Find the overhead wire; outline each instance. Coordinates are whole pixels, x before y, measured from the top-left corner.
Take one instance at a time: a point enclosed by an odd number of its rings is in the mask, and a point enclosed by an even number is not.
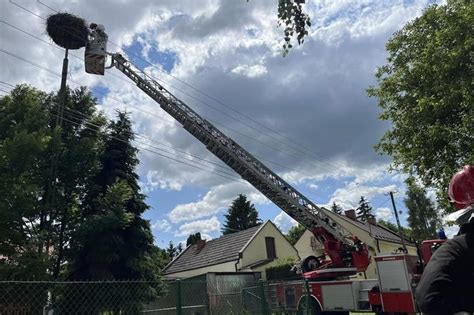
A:
[[[141,133],[134,132],[134,136],[141,139],[172,149],[180,153],[205,162],[221,168],[227,171],[233,171],[227,166],[220,162],[216,162],[206,158],[201,157],[195,154],[190,153],[183,150],[178,149],[174,146],[163,143],[145,136],[140,134]],[[68,108],[64,108],[72,115],[78,115],[82,119],[86,119],[88,124],[92,125],[97,128],[102,127],[89,122],[87,115],[77,110],[72,109]],[[146,143],[141,143],[145,145],[149,145],[154,148],[161,150],[167,153],[176,154],[173,152],[167,151],[157,147],[145,142]],[[235,176],[235,174],[225,173],[231,176]],[[140,141],[134,140],[138,142]]]
[[[9,2],[13,4],[18,7],[19,7],[27,12],[36,16],[41,19],[45,20],[45,18],[18,4],[11,0]],[[167,75],[175,77],[153,64],[146,60],[142,58],[138,55],[132,52],[133,55],[142,60],[148,64],[156,68]],[[178,78],[174,78],[205,96],[212,99],[213,97],[195,88],[188,83]],[[239,132],[237,130],[233,130],[227,127],[230,130],[255,141],[260,141],[252,137]],[[273,162],[267,160],[268,162],[279,166],[283,168],[293,170],[286,166],[279,163]],[[158,118],[162,119],[162,118],[146,111],[142,109],[137,109],[140,111]],[[128,83],[134,84],[112,73],[108,72],[110,74]],[[44,3],[38,0],[41,5],[43,5],[56,12],[60,12],[50,7]],[[246,115],[235,110],[231,107],[228,108],[235,112],[240,114],[251,118],[250,116]],[[259,143],[268,147],[268,143],[262,141]],[[189,96],[195,99],[195,97],[183,91],[178,91],[184,93]],[[324,163],[328,164],[337,165],[328,162],[316,161],[319,163]],[[284,153],[289,153],[278,148],[277,151]],[[111,43],[123,50],[120,46],[115,43],[111,41]],[[45,41],[39,38],[37,39],[47,43],[47,44],[52,45],[52,44]],[[248,126],[253,129],[261,132],[261,130],[258,130],[253,127]],[[230,116],[232,119],[239,120],[237,118]],[[198,102],[204,102],[200,100],[196,99]],[[214,101],[221,102],[215,98]],[[19,59],[28,62],[20,57]],[[159,81],[164,82],[164,80],[158,79]],[[302,152],[297,147],[296,150]],[[134,107],[128,104],[124,106],[129,106]],[[223,102],[221,105],[226,106]],[[218,124],[215,120],[213,123]],[[47,71],[51,73],[49,70],[43,69]],[[264,124],[260,126],[266,127]],[[308,154],[303,152],[306,156]],[[113,98],[107,95],[107,97]],[[122,102],[119,99],[118,102]],[[175,124],[169,121],[167,122]],[[285,138],[285,136],[279,135],[281,136]],[[288,139],[294,142],[294,141],[288,138]],[[315,167],[321,167],[320,165]],[[240,121],[244,124],[245,122]],[[8,53],[3,50],[3,52]],[[275,130],[274,132],[278,134]],[[82,59],[76,56],[75,57]],[[176,87],[172,87],[176,89]],[[227,115],[227,113],[223,113]],[[225,126],[222,128],[226,128]],[[259,157],[262,159],[264,158]],[[291,147],[293,146],[288,146]]]
[[[207,120],[220,127],[235,133],[253,141],[268,148],[272,149],[278,152],[282,152],[280,149],[270,145],[267,143],[252,137],[237,130],[224,125],[212,119],[207,118]],[[121,101],[109,95],[105,95],[105,93],[101,93],[96,91],[95,93],[106,96],[111,99],[123,104],[124,106],[129,106],[137,110],[161,120],[162,121],[174,125],[174,121],[167,120],[161,117],[131,104],[125,104]],[[0,19],[0,23],[2,23],[11,27],[42,42],[62,51],[62,48],[58,47],[58,46],[44,40],[35,35],[16,26],[12,24]],[[280,163],[270,160],[255,154],[253,155],[267,162],[287,170],[298,172],[298,171]],[[121,77],[113,73],[109,72],[108,73],[133,86],[136,87],[136,84]],[[84,59],[72,53],[69,54],[73,57],[84,62]],[[290,154],[294,156],[294,154]]]
[[[58,77],[62,76],[61,75],[42,66],[28,60],[14,53],[8,51],[2,48],[0,48],[0,52],[2,52],[20,60],[31,65],[39,68],[49,73]],[[81,84],[76,82],[73,80],[69,80],[73,83],[80,85]],[[148,148],[147,151],[150,151]],[[233,179],[234,181],[237,179]],[[323,203],[321,202],[320,202],[318,203]]]
[[[214,170],[211,170],[204,167],[198,166],[199,164],[194,161],[191,163],[169,156],[150,148],[151,146],[153,149],[153,146],[145,145],[138,143],[137,147],[141,150],[147,151],[153,154],[173,161],[182,164],[204,171],[211,173],[224,178],[228,180],[244,183],[243,181],[237,178],[228,176],[218,173]],[[71,113],[67,113],[63,120],[68,122],[82,127],[83,128],[93,131],[98,132],[100,129],[82,125],[82,124],[76,121],[70,120],[76,118],[73,116],[66,116]],[[120,141],[126,143],[127,140],[116,137],[109,134],[105,134],[106,137]],[[50,114],[53,116],[58,116],[55,114]],[[87,125],[93,125],[91,124],[86,122]]]
[[[235,178],[237,180],[239,179],[233,174],[227,171],[232,171],[230,168],[223,164],[218,163],[191,153],[180,150],[172,146],[165,144],[144,136],[138,133],[133,134],[138,138],[143,139],[154,143],[174,149],[174,150],[183,154],[216,166],[221,168],[225,170],[216,169],[216,171]],[[87,120],[87,115],[79,111],[75,110],[65,107],[65,109],[70,118],[74,118],[78,119],[85,120],[84,122],[96,128],[102,128],[102,126],[97,125]],[[142,146],[141,147],[145,146],[170,154],[177,156],[180,156],[174,152],[168,151],[156,146],[154,146],[149,143],[141,141],[135,139],[134,141]],[[204,164],[194,161],[188,158],[185,159],[204,166]]]
[[[13,88],[16,86],[9,83],[2,81],[0,81],[0,84],[3,84],[8,86],[12,88]]]
[[[19,56],[10,52],[0,48],[0,52],[1,51],[11,56],[19,59],[29,64],[39,68],[48,72],[49,73],[54,75],[60,77],[60,74],[52,71],[48,69]],[[129,104],[125,104],[119,100],[115,98],[109,96],[111,99],[117,101],[118,103],[122,103],[125,107],[130,106],[135,108],[139,111],[143,112],[156,118],[162,118],[152,113],[143,110],[135,106]],[[261,159],[264,160],[268,162],[286,169],[293,170],[279,163],[263,158]],[[80,86],[81,84],[71,79],[69,81]],[[173,124],[174,126],[174,122],[165,120],[164,118],[165,121]],[[262,142],[261,144],[266,146],[266,144]],[[239,133],[238,131],[234,130],[233,129],[234,132]],[[241,135],[246,136],[245,134],[240,133]],[[80,57],[75,56],[78,58]]]
[[[125,106],[128,106],[134,108],[139,111],[152,116],[166,123],[173,125],[175,125],[174,121],[169,120],[147,111],[132,104],[125,104],[121,101],[112,96],[96,91],[94,93],[105,96]],[[235,133],[247,138],[259,144],[279,152],[279,149],[272,146],[264,142],[254,138],[235,129],[225,126],[218,122],[208,118],[208,120],[224,129],[229,130]],[[57,49],[63,51],[60,47],[44,40],[37,36],[14,25],[5,21],[0,19],[0,23],[4,24],[11,27],[16,30],[32,37],[44,43]],[[267,162],[287,170],[298,172],[296,170],[289,167],[280,163],[270,160],[256,154],[253,155]],[[137,86],[134,83],[123,78],[113,73],[107,72],[110,74],[135,87]],[[81,61],[84,61],[84,59],[72,53],[68,53],[73,57]],[[74,83],[72,79],[70,81]]]
[[[126,50],[116,43],[110,40],[108,41],[121,50],[129,52],[136,57],[147,64],[155,68],[159,71],[173,78],[194,90],[202,95],[207,97],[217,103],[232,111],[241,115],[247,119],[257,124],[287,140],[300,146],[308,150],[321,158],[316,152],[292,139],[281,134],[277,131],[255,120],[250,116],[237,110],[214,97],[193,86],[187,82],[163,70],[129,49]],[[330,166],[340,168],[340,167],[344,168],[345,165],[333,162],[315,160],[320,164],[324,163]],[[225,114],[227,117],[229,115],[198,99],[186,92],[182,91],[181,92],[191,97],[199,102]],[[38,3],[57,13],[61,12],[39,0],[37,0]],[[292,145],[286,145],[309,157],[311,157],[306,153],[302,152],[299,148]],[[237,120],[255,130],[262,132],[249,125],[244,121],[240,120],[230,116],[232,118]],[[322,167],[314,165],[316,167],[322,168],[323,170],[331,172],[332,171]],[[268,144],[262,141],[258,142],[268,147]],[[166,83],[165,81],[150,76],[154,79]],[[174,89],[180,90],[171,85]],[[275,149],[280,152],[281,152],[281,149]],[[278,165],[277,163],[273,163],[274,165]],[[254,140],[258,140],[253,138],[252,138]],[[284,168],[288,167],[283,166]]]
[[[263,130],[257,129],[253,126],[249,125],[246,121],[237,118],[215,107],[176,87],[171,86],[179,92],[192,98],[200,103],[213,109],[235,120],[236,120],[252,129],[256,130],[261,136]],[[188,83],[168,73],[150,62],[134,52],[130,51],[129,49],[125,49],[113,41],[109,40],[110,43],[125,52],[126,51],[144,62],[149,65],[157,69],[165,74],[175,78],[200,93],[204,95],[208,95]],[[291,145],[281,142],[281,139],[277,139],[273,137],[279,144],[283,144],[304,155],[308,157],[312,157],[306,152],[302,151],[299,147],[293,146],[293,143],[298,143],[294,140],[290,139],[292,143]],[[45,18],[18,4],[12,0],[8,0],[13,4],[18,7],[41,19],[46,20]],[[223,106],[242,115],[248,119],[253,120],[251,117],[234,109],[231,107],[221,102]],[[334,167],[344,167],[341,165],[337,165],[333,162],[321,161],[316,158],[315,160],[320,164],[325,164],[330,165]],[[41,1],[37,1],[42,5],[55,12],[60,12]],[[158,81],[165,82],[163,79],[159,79],[155,77],[151,76],[150,77]],[[315,167],[330,171],[330,170],[324,168],[320,165],[314,165]],[[280,148],[278,150],[281,152],[288,153]],[[261,123],[254,120],[258,124],[264,126]],[[272,136],[265,133],[262,135]],[[277,131],[273,130],[274,133],[278,133]],[[301,145],[301,143],[300,146],[305,147]]]
[[[244,182],[234,175],[225,171],[231,171],[232,170],[223,164],[222,165],[218,163],[191,153],[180,150],[172,146],[167,145],[137,133],[134,133],[137,137],[148,141],[158,143],[169,147],[177,151],[202,161],[206,161],[208,163],[225,169],[226,170],[216,169],[215,168],[215,172],[211,170],[196,166],[197,168],[214,173],[219,172],[228,175],[222,177],[235,181]],[[150,143],[141,142],[135,139],[134,141],[140,145],[140,148],[151,152],[157,154],[156,150],[164,152],[170,154],[179,155],[174,152],[171,152],[150,144]],[[69,109],[70,108],[65,107],[65,109],[68,113],[70,119],[73,115],[73,117],[78,118],[78,111]],[[203,166],[208,166],[188,158],[184,158],[187,160],[196,164]],[[159,154],[160,156],[169,158],[177,162],[177,159],[167,156],[163,154]],[[97,128],[102,127],[92,123],[88,121],[86,123],[93,126]],[[85,115],[86,114],[80,113],[82,115],[81,119],[84,119]],[[190,165],[190,163],[186,163],[182,162],[187,165]],[[4,50],[0,48],[0,51]],[[149,149],[153,148],[154,150]]]

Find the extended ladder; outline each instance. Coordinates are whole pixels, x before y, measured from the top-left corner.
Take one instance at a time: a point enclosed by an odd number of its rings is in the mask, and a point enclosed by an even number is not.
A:
[[[160,107],[178,121],[187,131],[204,144],[206,148],[210,151],[289,215],[295,220],[311,231],[320,226],[340,241],[349,246],[353,245],[351,234],[335,221],[325,214],[321,207],[317,206],[248,152],[181,101],[143,71],[137,68],[120,54],[112,54],[112,65],[127,76],[142,90],[158,103]]]

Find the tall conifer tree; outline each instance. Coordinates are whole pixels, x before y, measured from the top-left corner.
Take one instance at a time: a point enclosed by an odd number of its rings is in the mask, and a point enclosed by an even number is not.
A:
[[[361,196],[358,207],[357,208],[357,218],[362,221],[366,221],[369,216],[372,215],[372,211],[373,211],[372,207],[370,206],[368,201],[366,200],[364,196]]]
[[[342,215],[342,210],[343,210],[341,206],[335,202],[334,201],[331,207],[331,211],[332,211],[337,214]]]
[[[154,264],[149,260],[153,246],[153,239],[149,222],[141,217],[144,211],[148,209],[144,196],[140,191],[137,175],[135,169],[138,164],[137,150],[131,143],[134,137],[130,120],[125,113],[119,112],[117,121],[109,123],[109,133],[105,140],[105,148],[101,158],[101,168],[96,176],[89,192],[89,197],[85,206],[85,219],[81,234],[81,248],[79,256],[73,262],[70,275],[75,279],[142,279],[157,280],[157,270],[153,269]]]
[[[240,194],[232,203],[229,209],[227,214],[225,214],[225,220],[224,227],[222,231],[224,235],[229,234],[240,231],[259,225],[261,221],[258,217],[258,213],[254,205],[249,201],[248,201],[246,195]]]

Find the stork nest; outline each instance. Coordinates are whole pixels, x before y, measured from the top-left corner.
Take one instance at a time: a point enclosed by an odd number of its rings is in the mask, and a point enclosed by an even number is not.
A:
[[[55,43],[63,48],[72,49],[78,49],[86,45],[88,38],[88,29],[84,19],[68,13],[58,13],[48,16],[46,23],[46,30],[48,34]]]

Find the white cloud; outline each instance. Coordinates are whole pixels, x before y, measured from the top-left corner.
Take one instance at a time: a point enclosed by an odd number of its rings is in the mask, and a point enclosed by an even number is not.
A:
[[[213,239],[213,237],[208,234],[204,233],[201,233],[201,239],[206,240],[208,241]]]
[[[171,226],[169,222],[165,219],[161,219],[163,220],[158,220],[154,223],[151,226],[152,229],[156,229],[163,232],[167,232],[171,230]]]
[[[200,232],[202,236],[204,234],[209,237],[208,233],[220,231],[220,223],[217,217],[213,216],[212,218],[205,220],[199,220],[187,223],[181,225],[175,233],[175,236],[187,236],[193,233]]]
[[[267,199],[253,187],[246,183],[232,182],[233,183],[219,185],[213,187],[198,201],[185,204],[180,204],[173,208],[168,215],[170,220],[174,223],[191,220],[204,217],[215,214],[226,209],[239,194],[245,194],[252,203],[257,204],[267,203]]]
[[[281,211],[274,219],[273,221],[278,228],[279,228],[282,233],[286,234],[291,227],[297,224],[297,222],[283,211]]]
[[[383,207],[375,209],[375,212],[374,212],[377,219],[381,219],[385,221],[391,221],[391,220],[393,217],[393,210],[390,209],[386,207]]]
[[[317,184],[311,183],[307,186],[311,189],[316,190],[317,190],[319,186]]]
[[[264,75],[268,72],[266,67],[265,66],[260,64],[257,64],[252,66],[244,65],[240,65],[231,70],[232,73],[238,74],[246,76],[250,78],[254,78],[259,77]]]
[[[346,187],[336,189],[327,205],[330,206],[334,201],[341,205],[345,209],[356,208],[361,196],[363,196],[370,201],[373,197],[385,194],[391,191],[395,191],[397,187],[395,184],[384,186],[372,186],[358,185],[353,182],[345,186]]]
[[[295,48],[287,58],[281,58],[281,29],[276,28],[276,6],[272,1],[246,3],[223,1],[162,1],[158,4],[145,1],[125,1],[118,7],[111,1],[96,3],[84,1],[67,3],[51,0],[49,6],[84,16],[87,20],[105,24],[110,40],[109,51],[119,50],[112,42],[122,44],[142,43],[144,47],[136,52],[147,60],[157,63],[152,57],[153,48],[177,54],[178,62],[171,73],[241,112],[304,144],[319,154],[294,154],[296,150],[283,145],[287,143],[267,136],[268,130],[257,132],[242,125],[240,121],[223,116],[179,91],[184,89],[205,102],[210,102],[184,85],[160,72],[162,65],[147,68],[156,78],[176,87],[170,89],[200,113],[277,148],[273,151],[236,134],[236,140],[251,151],[290,167],[291,171],[275,168],[294,184],[306,179],[322,179],[356,172],[354,163],[367,174],[374,170],[373,163],[377,157],[370,150],[384,126],[377,121],[377,110],[373,103],[368,104],[364,90],[373,80],[374,67],[384,61],[383,45],[389,35],[406,21],[419,13],[427,1],[416,1],[412,4],[370,1],[362,5],[356,1],[306,3],[305,7],[312,17],[314,26],[304,45]],[[211,156],[204,147],[189,135],[140,90],[107,73],[104,77],[84,74],[82,61],[71,58],[71,77],[82,84],[92,87],[100,85],[108,88],[111,94],[103,100],[103,109],[111,115],[115,107],[126,108],[132,113],[135,129],[143,134],[186,151],[206,157]],[[157,189],[181,190],[184,184],[211,187],[226,182],[221,177],[174,162],[146,151],[142,151],[140,173],[145,191]],[[3,47],[59,73],[62,52],[3,25],[1,37]],[[2,55],[6,66],[0,77],[10,83],[25,81],[43,89],[52,90],[57,88],[59,79],[11,57]],[[2,18],[50,41],[44,33],[44,22],[19,8],[7,3],[2,8]],[[22,3],[42,16],[46,16],[52,12],[38,3]],[[272,72],[262,80],[248,80]],[[137,107],[156,116],[151,116],[138,111]],[[333,38],[343,39],[343,43],[335,44]],[[215,167],[209,164],[206,170],[215,171]],[[117,70],[109,71],[125,79]],[[82,49],[73,53],[82,57]],[[161,119],[169,120],[171,124],[163,123]]]

